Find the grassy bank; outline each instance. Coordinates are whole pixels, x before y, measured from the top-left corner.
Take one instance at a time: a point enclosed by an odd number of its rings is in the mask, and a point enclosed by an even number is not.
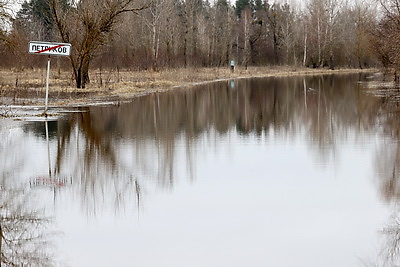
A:
[[[300,75],[315,75],[335,73],[345,73],[365,71],[374,71],[376,70],[340,69],[336,70],[280,67],[249,67],[247,70],[243,68],[237,68],[233,73],[227,68],[195,68],[163,70],[158,72],[146,71],[95,70],[90,72],[90,77],[91,81],[85,89],[76,89],[74,86],[74,80],[71,72],[61,71],[56,69],[52,69],[50,79],[50,90],[49,97],[51,105],[64,105],[75,103],[89,102],[93,99],[105,99],[120,98],[124,99],[151,92],[158,91],[169,90],[178,87],[187,87],[199,83],[221,80],[255,77],[276,77]],[[43,104],[43,98],[45,94],[46,70],[44,69],[18,71],[8,70],[0,70],[0,104],[35,105],[39,105]]]

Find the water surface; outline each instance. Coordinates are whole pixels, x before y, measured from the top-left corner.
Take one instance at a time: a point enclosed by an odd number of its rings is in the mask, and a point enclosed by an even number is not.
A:
[[[334,266],[376,266],[391,265],[397,259],[398,213],[400,163],[398,102],[392,97],[370,94],[367,74],[355,74],[225,81],[167,93],[148,95],[120,105],[86,108],[83,112],[71,113],[52,121],[13,121],[6,119],[0,121],[1,152],[2,226],[5,237],[13,237],[11,242],[3,242],[2,249],[10,262],[65,266]]]

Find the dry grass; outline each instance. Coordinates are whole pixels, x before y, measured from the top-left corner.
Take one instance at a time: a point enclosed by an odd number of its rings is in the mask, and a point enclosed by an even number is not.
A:
[[[149,92],[166,90],[177,87],[190,86],[197,83],[219,80],[252,77],[290,76],[299,75],[352,72],[361,70],[341,69],[335,71],[324,69],[310,69],[302,68],[298,69],[287,67],[249,67],[248,69],[238,68],[232,74],[229,68],[192,68],[170,69],[157,72],[149,71],[140,71],[94,70],[90,72],[91,82],[85,89],[76,89],[74,86],[74,80],[71,72],[63,71],[52,69],[50,80],[50,100],[52,104],[66,104],[74,102],[88,101],[93,98],[122,97],[131,97],[135,95]],[[0,70],[0,102],[8,105],[11,101],[14,104],[34,104],[38,103],[42,104],[44,95],[44,90],[46,79],[46,70],[44,69],[27,70],[23,71],[5,70]]]

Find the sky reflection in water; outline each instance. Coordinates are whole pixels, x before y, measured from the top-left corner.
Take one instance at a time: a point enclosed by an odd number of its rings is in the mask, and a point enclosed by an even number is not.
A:
[[[70,114],[61,120],[48,123],[47,144],[44,122],[19,122],[1,121],[0,132],[4,141],[0,151],[7,160],[3,162],[3,184],[9,183],[39,194],[48,216],[54,217],[53,227],[63,233],[62,238],[49,237],[58,247],[56,259],[61,265],[76,266],[358,266],[382,265],[381,252],[393,249],[380,232],[392,222],[390,218],[400,194],[397,188],[399,155],[396,116],[391,115],[397,104],[389,99],[374,97],[360,80],[365,80],[364,75],[329,76],[257,79],[223,82],[175,92],[146,96],[118,106],[88,108],[84,113]],[[11,169],[14,177],[11,182],[6,171]]]

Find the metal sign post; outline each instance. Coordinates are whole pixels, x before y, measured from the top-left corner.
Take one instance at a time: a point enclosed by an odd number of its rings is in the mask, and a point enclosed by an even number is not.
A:
[[[29,53],[33,54],[48,55],[47,69],[46,84],[46,88],[45,107],[44,114],[47,115],[48,105],[49,80],[50,76],[50,65],[51,57],[52,55],[57,56],[69,56],[71,51],[71,44],[65,43],[54,43],[44,42],[33,41],[29,42]]]
[[[48,100],[49,84],[50,70],[50,66],[51,58],[49,54],[48,58],[47,67],[46,85],[46,89],[45,104],[45,108],[44,112],[46,115],[46,113],[48,109]]]

